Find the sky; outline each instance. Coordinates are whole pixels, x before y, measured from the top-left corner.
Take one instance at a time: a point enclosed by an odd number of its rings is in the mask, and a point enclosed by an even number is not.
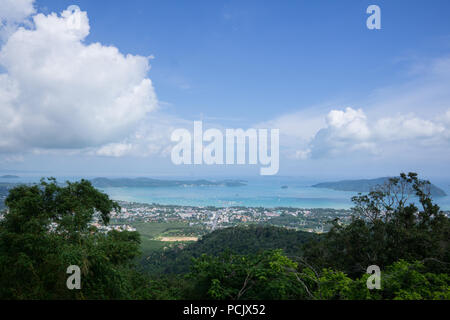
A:
[[[427,177],[450,177],[450,26],[448,1],[359,1],[152,1],[0,0],[0,173],[15,172],[46,174],[145,176],[240,176],[259,174],[259,165],[173,165],[170,154],[174,144],[170,139],[171,132],[178,128],[193,129],[193,121],[200,120],[209,128],[267,128],[280,130],[280,163],[278,175],[333,178],[373,177],[395,175],[402,171],[415,171]],[[381,30],[368,30],[366,8],[374,3],[381,8]]]

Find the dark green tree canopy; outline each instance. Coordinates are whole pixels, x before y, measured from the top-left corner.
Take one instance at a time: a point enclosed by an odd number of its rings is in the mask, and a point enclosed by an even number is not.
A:
[[[350,225],[344,226],[335,221],[334,227],[317,242],[308,244],[306,251],[306,256],[317,265],[337,268],[351,275],[361,275],[369,265],[375,264],[381,267],[387,266],[401,259],[412,262],[417,260],[422,261],[432,270],[442,272],[449,272],[450,262],[449,250],[450,228],[449,220],[432,200],[429,191],[429,182],[420,180],[416,173],[402,174],[397,178],[393,178],[386,184],[378,187],[366,195],[360,194],[352,199],[355,204],[354,211],[355,215]],[[413,189],[414,198],[410,197]],[[420,204],[420,209],[416,204]]]
[[[47,299],[88,298],[92,299],[111,298],[135,298],[141,289],[136,282],[141,276],[133,269],[133,259],[139,255],[140,238],[138,233],[111,231],[105,234],[90,225],[95,215],[104,224],[108,224],[110,212],[120,210],[119,206],[106,195],[97,190],[86,180],[60,185],[52,177],[48,181],[41,180],[40,184],[31,186],[22,185],[12,189],[5,202],[7,210],[0,224],[0,298],[33,299]],[[81,268],[82,290],[72,290],[66,288],[67,268],[71,265],[77,265]]]

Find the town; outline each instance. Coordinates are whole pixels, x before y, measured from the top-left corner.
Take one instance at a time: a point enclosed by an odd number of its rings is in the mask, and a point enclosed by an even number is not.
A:
[[[115,225],[127,225],[131,226],[137,223],[149,223],[182,222],[191,227],[196,227],[204,232],[209,232],[217,229],[229,227],[241,224],[268,224],[310,232],[319,233],[327,232],[332,227],[332,222],[338,219],[339,223],[345,224],[349,222],[352,215],[352,211],[348,209],[305,209],[286,207],[274,208],[252,207],[205,207],[147,204],[119,201],[121,208],[119,213],[111,213],[111,229]]]

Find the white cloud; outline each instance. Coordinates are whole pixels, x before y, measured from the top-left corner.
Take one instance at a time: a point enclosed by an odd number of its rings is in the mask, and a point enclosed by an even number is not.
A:
[[[295,153],[295,158],[301,160],[305,160],[309,158],[311,153],[311,149],[307,149],[305,150],[297,150]]]
[[[384,147],[390,147],[394,144],[400,145],[406,143],[416,145],[422,148],[429,146],[445,148],[448,147],[448,140],[450,129],[450,122],[446,122],[446,118],[450,113],[450,109],[443,115],[433,120],[419,118],[413,114],[385,117],[378,119],[368,118],[361,108],[357,110],[348,107],[344,110],[333,110],[328,113],[327,118],[327,125],[318,131],[308,145],[306,150],[301,150],[297,151],[297,158],[304,159],[308,157],[319,158],[331,156],[346,155],[355,152],[365,152],[371,154],[377,154],[383,151]]]
[[[326,117],[326,126],[318,131],[307,147],[311,151],[307,154],[314,158],[319,158],[329,156],[334,156],[351,151],[362,151],[367,150],[375,153],[374,145],[370,143],[371,133],[367,123],[367,119],[364,113],[361,109],[356,110],[348,107],[344,110],[331,110]]]
[[[58,15],[54,13],[48,15],[38,14],[33,17],[34,28],[19,27],[8,39],[0,51],[0,63],[7,72],[0,75],[0,111],[2,115],[0,119],[0,151],[23,150],[34,148],[41,148],[45,149],[98,147],[117,142],[133,133],[136,127],[148,113],[156,109],[157,101],[151,80],[146,76],[150,68],[148,57],[121,54],[116,47],[103,45],[99,43],[86,44],[85,40],[89,33],[89,22],[86,12],[82,12],[76,6]],[[110,153],[115,155],[126,151],[115,146],[109,145]],[[107,146],[103,152],[107,154]]]
[[[95,155],[109,157],[114,157],[131,156],[136,157],[163,156],[169,156],[171,151],[173,144],[170,140],[171,132],[178,128],[188,128],[192,126],[192,122],[184,120],[161,113],[156,112],[149,115],[136,125],[134,132],[130,135],[122,139],[118,142],[111,143],[95,148],[88,148],[80,151],[91,155]]]
[[[327,124],[328,128],[336,138],[342,139],[359,140],[366,140],[370,138],[370,131],[367,125],[367,121],[366,116],[362,110],[362,109],[355,110],[351,108],[347,107],[345,111],[339,110],[331,110],[327,116]]]
[[[34,0],[0,0],[0,20],[2,21],[19,23],[23,21],[35,11],[33,6]]]
[[[14,32],[18,25],[25,22],[29,16],[35,12],[34,5],[33,7],[34,0],[0,0],[0,39],[6,39]]]
[[[428,120],[418,118],[413,115],[405,116],[404,114],[393,118],[383,118],[377,121],[374,128],[380,140],[389,141],[409,139],[413,139],[432,138],[441,134],[445,131],[445,127],[442,124]]]
[[[129,152],[132,148],[132,144],[120,143],[110,143],[99,148],[96,152],[97,155],[104,156],[119,157],[123,156]]]

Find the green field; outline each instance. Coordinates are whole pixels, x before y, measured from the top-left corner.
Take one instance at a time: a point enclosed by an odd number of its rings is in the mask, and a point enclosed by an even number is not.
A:
[[[165,223],[153,222],[137,222],[132,224],[133,228],[134,226],[141,235],[141,248],[144,255],[151,253],[153,251],[167,247],[173,244],[157,240],[154,239],[164,236],[185,235],[192,235],[196,229],[191,227],[186,223],[180,222],[169,222]]]

